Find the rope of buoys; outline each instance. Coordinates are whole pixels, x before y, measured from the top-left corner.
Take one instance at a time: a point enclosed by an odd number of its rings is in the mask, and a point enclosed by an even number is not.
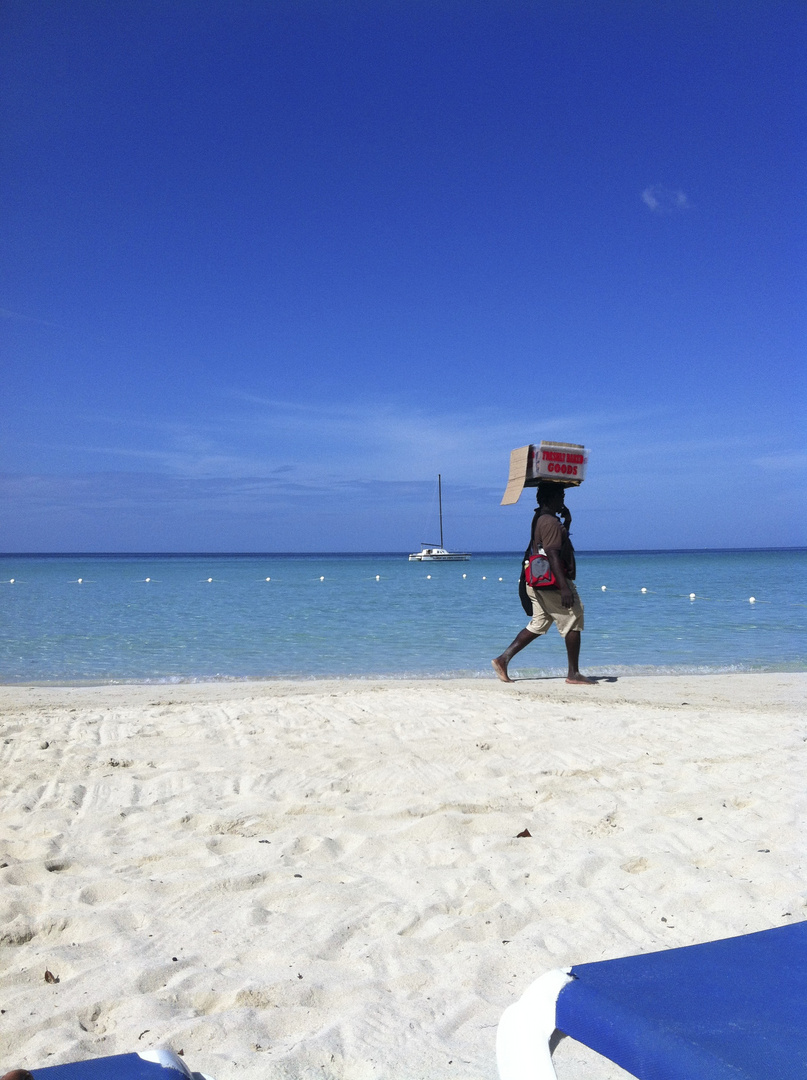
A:
[[[717,603],[734,603],[747,602],[751,604],[761,603],[766,604],[777,604],[781,606],[807,606],[807,604],[788,602],[781,603],[777,601],[767,600],[761,600],[753,596],[748,597],[746,602],[738,598],[710,597],[702,596],[693,592],[688,594],[666,593],[642,587],[639,591],[641,595],[648,595],[657,597],[678,598],[707,601]],[[622,595],[634,595],[633,590],[617,589],[604,585],[600,587],[602,592],[611,592]]]
[[[734,597],[710,597],[691,592],[687,594],[651,589],[643,585],[638,590],[639,595],[661,599],[687,599],[691,602],[698,601],[721,604],[747,603],[751,605],[775,605],[779,607],[807,607],[807,603],[764,599],[751,595],[746,598]],[[604,584],[600,586],[601,593],[608,593],[618,596],[636,596],[636,588],[617,588]],[[69,583],[82,585],[96,583],[95,579],[78,578],[70,579]],[[12,585],[25,583],[22,579],[12,578],[0,580],[0,584]],[[155,579],[149,576],[142,579],[137,579],[137,583],[152,584],[160,583],[161,579]],[[226,580],[209,577],[198,581],[205,584],[222,583]],[[273,580],[270,575],[258,580],[268,584]],[[375,574],[374,581],[381,582],[381,574]],[[468,580],[468,573],[462,573],[462,580]],[[488,581],[488,575],[481,575],[481,581]],[[501,575],[495,579],[501,583],[505,580]],[[325,575],[320,575],[318,581],[325,582]],[[432,574],[426,574],[426,580],[432,580]]]

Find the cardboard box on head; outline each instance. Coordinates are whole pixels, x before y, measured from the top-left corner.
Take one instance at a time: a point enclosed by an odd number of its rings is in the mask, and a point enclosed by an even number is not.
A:
[[[532,444],[511,451],[509,479],[500,505],[509,505],[517,502],[524,487],[537,487],[542,481],[552,481],[567,486],[579,486],[585,478],[589,452],[584,446],[577,444],[543,441],[538,445]]]

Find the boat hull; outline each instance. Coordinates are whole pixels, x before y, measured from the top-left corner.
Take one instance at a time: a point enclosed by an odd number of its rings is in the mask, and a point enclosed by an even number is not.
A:
[[[453,553],[445,551],[424,551],[417,553],[409,554],[409,561],[425,562],[442,562],[467,561],[471,558],[470,553]]]

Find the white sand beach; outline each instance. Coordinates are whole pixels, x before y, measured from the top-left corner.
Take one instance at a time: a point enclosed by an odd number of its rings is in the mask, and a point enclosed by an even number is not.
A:
[[[805,775],[807,674],[736,675],[625,678],[573,688],[561,680],[331,681],[88,687],[0,687],[2,790],[0,797],[0,1072],[171,1044],[192,1067],[218,1079],[495,1080],[495,1028],[502,1011],[546,968],[699,942],[805,919]],[[561,1080],[628,1075],[567,1039],[555,1054]]]

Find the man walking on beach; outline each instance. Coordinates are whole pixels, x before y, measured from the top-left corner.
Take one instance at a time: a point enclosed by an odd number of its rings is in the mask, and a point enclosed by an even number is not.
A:
[[[568,659],[567,684],[589,684],[595,681],[582,675],[578,668],[582,629],[584,625],[584,610],[573,581],[576,574],[574,550],[569,537],[571,514],[565,505],[565,493],[562,484],[542,481],[537,490],[538,507],[533,525],[531,552],[536,555],[542,547],[558,585],[552,587],[537,589],[527,586],[527,595],[532,605],[532,619],[502,654],[491,661],[498,678],[505,682],[513,682],[508,673],[508,664],[513,657],[539,636],[545,634],[554,621],[565,641]]]

